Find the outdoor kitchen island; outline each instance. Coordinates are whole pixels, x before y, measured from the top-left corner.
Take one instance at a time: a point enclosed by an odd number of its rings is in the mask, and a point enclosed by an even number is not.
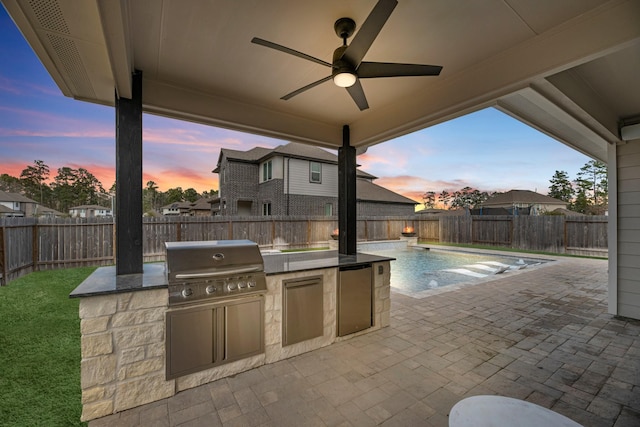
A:
[[[86,421],[166,398],[184,390],[316,349],[388,326],[390,322],[390,258],[364,254],[342,255],[335,251],[316,251],[312,252],[264,254],[266,290],[263,295],[246,297],[261,301],[263,352],[227,363],[223,361],[213,367],[167,380],[167,317],[171,312],[165,264],[144,264],[144,273],[118,276],[113,266],[99,268],[69,295],[80,300],[79,313],[81,321],[81,353],[82,420]],[[362,277],[370,277],[369,293],[362,283],[352,289],[348,286],[352,277],[362,282]],[[350,309],[342,314],[345,328],[339,333],[340,306]],[[369,308],[370,321],[362,326],[362,320]],[[360,313],[358,318],[350,318],[351,313]],[[194,333],[201,328],[193,324]],[[215,307],[226,303],[216,302]],[[358,298],[360,290],[365,293]]]

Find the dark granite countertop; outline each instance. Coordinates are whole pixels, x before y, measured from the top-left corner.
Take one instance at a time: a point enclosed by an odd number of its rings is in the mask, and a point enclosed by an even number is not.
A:
[[[164,263],[143,264],[143,273],[116,276],[116,266],[101,267],[97,269],[74,290],[69,296],[73,298],[140,291],[161,288],[167,288],[167,280],[165,276],[165,267]],[[353,255],[343,255],[335,251],[316,251],[312,252],[274,253],[263,254],[266,275],[273,275],[301,271],[329,268],[334,268],[364,265],[378,262],[395,260],[393,258],[360,253]]]
[[[284,253],[264,254],[263,258],[265,266],[265,271],[267,275],[271,275],[318,269],[364,265],[376,262],[395,260],[395,258],[386,257],[361,253],[353,255],[344,255],[340,254],[336,251],[315,251],[311,252],[298,252]]]
[[[145,290],[161,288],[167,288],[164,263],[143,264],[143,274],[116,275],[116,266],[99,267],[76,288],[68,295],[72,298],[93,296],[117,293],[121,293]]]

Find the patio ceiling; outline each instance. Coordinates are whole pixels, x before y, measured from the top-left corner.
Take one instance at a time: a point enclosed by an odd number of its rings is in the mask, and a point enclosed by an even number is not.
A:
[[[328,81],[285,102],[279,97],[330,74],[327,67],[251,43],[252,37],[260,37],[330,62],[333,50],[341,44],[332,27],[339,17],[351,17],[360,26],[376,4],[376,0],[327,0],[323,1],[103,0],[1,0],[65,96],[113,106],[115,88],[120,96],[131,97],[131,73],[134,68],[143,71],[143,107],[145,112],[332,148],[342,145],[342,125],[350,125],[352,146],[364,148],[492,105],[592,157],[606,161],[606,144],[619,142],[619,121],[640,115],[640,0],[543,0],[444,0],[422,1],[401,0],[364,59],[370,61],[434,64],[444,66],[441,76],[368,79],[361,81],[371,108],[360,112],[345,90]]]

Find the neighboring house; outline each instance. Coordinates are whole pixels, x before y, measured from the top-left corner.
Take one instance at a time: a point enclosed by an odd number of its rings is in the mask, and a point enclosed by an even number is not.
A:
[[[491,197],[485,202],[476,208],[472,210],[472,214],[477,215],[539,215],[553,211],[559,208],[566,209],[568,204],[567,202],[534,192],[527,190],[510,190],[509,192],[497,194]]]
[[[112,209],[97,205],[81,205],[69,209],[69,215],[72,217],[88,218],[95,217],[107,217],[113,215],[111,210]]]
[[[337,155],[316,147],[297,143],[290,143],[272,149],[257,147],[247,151],[241,151],[226,149],[221,150],[217,165],[213,172],[219,174],[219,197],[210,201],[214,215],[231,216],[332,216],[337,215],[338,199],[338,174]],[[359,216],[381,216],[413,214],[417,202],[372,183],[376,177],[358,169],[357,174],[357,207]]]
[[[162,215],[167,216],[212,216],[211,207],[211,202],[203,197],[194,202],[177,202],[166,205],[162,207]]]
[[[196,201],[190,204],[190,209],[189,211],[191,216],[211,216],[211,203],[205,198],[201,198]]]
[[[0,216],[5,217],[30,217],[39,216],[40,214],[39,210],[44,209],[39,203],[20,194],[0,191],[0,206],[3,206],[0,211]]]
[[[190,202],[175,202],[166,205],[162,207],[162,215],[167,216],[191,216],[190,212],[191,204]]]
[[[51,208],[46,207],[42,206],[38,206],[38,213],[37,215],[41,217],[52,218],[60,218],[65,216],[65,214]]]

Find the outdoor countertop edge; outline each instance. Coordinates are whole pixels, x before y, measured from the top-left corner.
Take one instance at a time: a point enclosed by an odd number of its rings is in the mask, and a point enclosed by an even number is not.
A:
[[[134,292],[168,287],[164,263],[143,264],[143,274],[116,275],[116,266],[99,267],[69,294],[69,298],[79,298],[120,293]],[[265,274],[272,275],[329,268],[351,267],[371,264],[377,262],[392,261],[396,258],[360,253],[353,255],[346,255],[340,254],[336,251],[319,251],[315,252],[282,253],[264,254]]]

